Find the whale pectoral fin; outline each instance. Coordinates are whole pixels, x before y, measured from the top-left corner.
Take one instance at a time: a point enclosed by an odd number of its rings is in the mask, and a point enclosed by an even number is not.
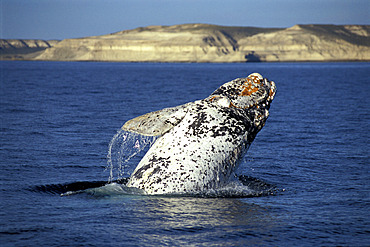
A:
[[[170,130],[182,120],[188,110],[188,108],[193,102],[170,108],[166,108],[153,112],[148,113],[135,118],[128,121],[123,125],[121,129],[127,131],[134,132],[142,135],[151,136],[158,136],[163,134]]]

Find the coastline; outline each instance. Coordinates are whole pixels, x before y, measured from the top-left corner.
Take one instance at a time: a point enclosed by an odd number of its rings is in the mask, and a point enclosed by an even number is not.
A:
[[[245,27],[231,27],[202,24],[184,24],[172,26],[151,26],[104,35],[58,41],[26,40],[1,40],[0,47],[0,60],[82,61],[97,62],[142,62],[171,63],[234,63],[257,62],[370,62],[370,25],[297,25],[284,29]]]

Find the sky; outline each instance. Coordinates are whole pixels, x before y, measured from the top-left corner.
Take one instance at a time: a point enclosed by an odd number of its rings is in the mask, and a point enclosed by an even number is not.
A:
[[[46,39],[44,40],[74,38],[107,34],[124,30],[153,25],[172,25],[190,23],[203,23],[230,26],[277,27],[290,27],[296,24],[353,24],[370,25],[370,0],[0,0],[0,38],[5,39]]]

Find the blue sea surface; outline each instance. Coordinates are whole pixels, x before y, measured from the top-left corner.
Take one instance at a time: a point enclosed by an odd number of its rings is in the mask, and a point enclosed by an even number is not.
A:
[[[294,246],[370,246],[370,63],[265,63],[219,64],[130,63],[43,62],[19,61],[0,61],[0,246]],[[108,146],[115,133],[127,120],[149,112],[205,98],[222,84],[238,77],[245,77],[255,71],[276,82],[277,93],[270,109],[270,116],[242,162],[238,173],[255,182],[254,186],[273,186],[275,193],[251,195],[247,197],[229,196],[148,196],[124,191],[116,184],[103,185],[109,180],[110,172],[107,163]],[[139,160],[132,159],[129,165],[134,168]]]

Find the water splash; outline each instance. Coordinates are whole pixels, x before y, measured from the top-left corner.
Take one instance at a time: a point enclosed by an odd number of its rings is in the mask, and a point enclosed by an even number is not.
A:
[[[115,180],[119,180],[130,175],[134,170],[145,152],[149,149],[158,137],[154,136],[144,136],[139,134],[126,131],[119,129],[112,139],[109,145],[107,159],[107,168],[110,172],[108,182],[111,182]]]

